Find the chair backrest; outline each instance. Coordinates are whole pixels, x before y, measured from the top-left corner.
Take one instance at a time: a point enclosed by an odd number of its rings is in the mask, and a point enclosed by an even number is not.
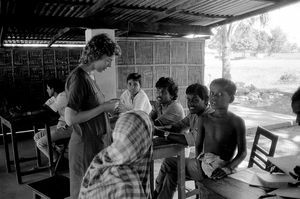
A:
[[[254,164],[258,166],[260,168],[264,170],[269,171],[270,169],[270,165],[271,163],[267,160],[267,156],[274,156],[276,145],[277,145],[278,137],[279,136],[275,135],[268,130],[262,127],[258,126],[254,140],[254,141],[250,156],[248,167],[252,167],[253,165]],[[261,147],[261,143],[259,143],[260,137],[263,136],[271,141],[271,143],[269,147],[269,150],[266,150],[267,147]]]

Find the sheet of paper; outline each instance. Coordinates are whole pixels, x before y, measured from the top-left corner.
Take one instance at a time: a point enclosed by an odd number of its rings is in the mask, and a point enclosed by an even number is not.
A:
[[[294,172],[294,167],[295,169],[296,165],[300,165],[300,157],[299,155],[297,156],[291,156],[275,157],[268,157],[268,159],[271,163],[275,165],[279,168],[284,172],[289,175],[290,175],[289,172],[295,173]]]
[[[255,173],[260,172],[264,173],[265,171],[258,169],[252,168],[248,168],[246,169],[242,169],[238,171],[237,172],[230,175],[228,176],[230,177],[240,181],[244,182],[248,184],[252,184],[250,183],[252,182],[254,177],[256,177]],[[259,183],[259,181],[256,182]]]
[[[279,174],[261,173],[257,173],[256,175],[258,180],[262,186],[262,187],[271,188],[278,188],[287,187],[288,185],[288,183],[296,183],[297,181],[295,180],[290,176],[286,174]]]
[[[300,187],[290,187],[286,188],[280,188],[273,191],[267,194],[277,194],[275,195],[285,197],[292,198],[297,198],[299,199],[300,197]]]

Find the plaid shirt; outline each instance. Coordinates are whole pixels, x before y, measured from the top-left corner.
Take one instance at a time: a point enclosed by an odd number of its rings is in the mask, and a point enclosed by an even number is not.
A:
[[[94,199],[122,198],[124,199],[131,198],[135,198],[139,199],[144,198],[150,198],[150,166],[152,151],[152,127],[148,115],[142,111],[131,111],[122,115],[117,122],[113,134],[113,143],[95,156],[88,169],[83,179],[81,186],[79,197],[81,199],[85,198]]]

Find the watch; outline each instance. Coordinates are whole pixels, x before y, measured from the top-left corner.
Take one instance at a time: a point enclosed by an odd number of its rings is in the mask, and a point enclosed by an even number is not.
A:
[[[164,134],[165,140],[167,140],[168,135],[169,137],[170,132],[169,131],[165,131]]]

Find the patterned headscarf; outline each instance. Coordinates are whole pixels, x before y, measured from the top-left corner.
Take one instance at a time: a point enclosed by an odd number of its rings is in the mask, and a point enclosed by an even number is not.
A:
[[[150,194],[150,164],[152,152],[152,126],[148,115],[142,111],[131,111],[123,114],[118,120],[112,135],[113,137],[113,143],[95,156],[88,169],[83,179],[81,186],[79,197],[80,199],[87,198],[91,199],[95,198],[135,198],[139,199],[144,198],[149,198]]]

